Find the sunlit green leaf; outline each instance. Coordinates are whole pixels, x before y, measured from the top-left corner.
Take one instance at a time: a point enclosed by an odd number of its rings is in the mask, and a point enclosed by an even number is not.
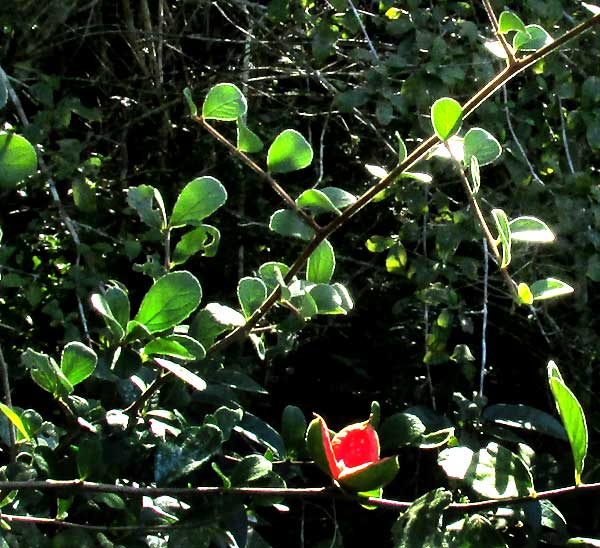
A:
[[[493,135],[484,129],[480,128],[471,128],[466,134],[464,138],[464,163],[468,166],[473,156],[477,158],[479,166],[488,165],[497,159],[500,155],[502,150],[500,145]]]
[[[462,108],[458,101],[447,97],[436,100],[431,109],[431,119],[434,130],[440,140],[445,141],[459,131],[462,123]]]
[[[235,85],[228,83],[220,83],[211,88],[205,99],[202,109],[202,116],[207,119],[215,119],[225,121],[235,121],[240,117],[245,115],[247,110],[247,103],[245,98],[241,92]]]
[[[532,25],[527,25],[525,31],[520,31],[515,34],[513,41],[513,46],[516,51],[531,51],[539,49],[551,43],[553,40],[544,28],[539,25],[534,24]]]
[[[269,148],[267,162],[269,171],[273,173],[286,173],[302,169],[311,164],[313,157],[313,153],[312,148],[306,139],[296,130],[288,129],[280,133]]]
[[[280,235],[293,237],[308,241],[314,236],[314,230],[301,219],[296,212],[289,210],[277,210],[271,217],[269,224],[269,228]]]
[[[337,214],[341,214],[340,211],[323,191],[315,189],[309,189],[302,192],[302,193],[296,200],[296,204],[301,208],[305,208],[316,214],[324,212],[333,212]]]
[[[30,437],[20,416],[12,409],[6,405],[0,402],[0,410],[18,430],[22,436],[26,440],[30,440]]]
[[[201,252],[201,256],[213,257],[217,252],[220,241],[220,232],[216,227],[204,224],[199,227],[192,230],[183,235],[175,247],[172,257],[172,265],[179,265],[184,263],[195,254]]]
[[[547,278],[542,280],[538,280],[531,284],[530,289],[533,295],[534,300],[545,300],[572,293],[575,289],[563,281],[553,278]]]
[[[523,22],[518,15],[511,11],[506,10],[501,13],[499,19],[499,32],[504,34],[513,31],[521,31],[526,32],[525,26]]]
[[[245,317],[248,318],[255,312],[266,299],[267,295],[267,288],[265,284],[260,278],[252,277],[245,277],[239,280],[237,291],[238,299]]]
[[[92,349],[77,341],[74,341],[67,344],[63,350],[61,360],[61,370],[73,386],[77,385],[90,376],[91,376],[95,369],[97,361],[96,353]]]
[[[166,274],[157,280],[144,297],[139,310],[134,320],[144,325],[151,334],[171,328],[185,320],[199,305],[202,295],[200,283],[192,274],[186,271],[179,271]]]
[[[21,136],[13,133],[0,132],[0,189],[8,190],[13,188],[20,182],[37,172],[37,155],[35,149],[28,140]]]
[[[522,282],[518,284],[517,291],[518,296],[520,304],[530,305],[534,302],[534,297],[528,284]]]
[[[529,216],[521,216],[510,221],[511,237],[512,241],[516,241],[537,242],[542,243],[554,241],[555,236],[549,227],[544,222],[537,218]]]
[[[509,264],[511,260],[511,230],[506,213],[500,209],[492,209],[492,215],[495,221],[502,247],[502,259],[501,268],[506,268]]]
[[[401,163],[406,159],[407,155],[407,148],[402,138],[398,132],[395,132],[395,136],[398,142],[398,163]]]
[[[170,225],[172,228],[186,225],[197,226],[201,225],[203,220],[222,206],[227,201],[227,192],[224,186],[214,177],[204,176],[193,180],[184,187],[178,197],[173,210],[170,221]]]
[[[311,282],[316,283],[329,283],[333,275],[335,268],[335,255],[333,247],[328,240],[323,240],[310,256],[307,262],[306,273],[306,279]]]
[[[204,391],[207,386],[206,382],[201,377],[179,364],[162,358],[154,358],[153,362],[159,366],[194,388],[199,391]]]
[[[262,140],[251,130],[247,126],[242,118],[239,118],[237,122],[237,147],[240,151],[248,153],[256,153],[261,151],[264,147]]]
[[[585,416],[582,408],[576,397],[573,393],[566,385],[555,362],[550,361],[547,368],[550,387],[559,413],[566,431],[571,447],[574,460],[575,470],[575,482],[578,486],[581,482],[581,476],[588,447],[588,434]]]

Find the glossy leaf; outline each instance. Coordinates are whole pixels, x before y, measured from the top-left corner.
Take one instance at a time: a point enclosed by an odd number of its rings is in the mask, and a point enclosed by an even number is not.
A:
[[[523,22],[518,15],[511,11],[506,10],[501,13],[499,19],[499,32],[505,34],[512,31],[519,31],[526,32],[526,28]]]
[[[588,447],[588,434],[585,416],[582,408],[576,397],[564,382],[557,366],[553,361],[550,361],[547,368],[550,387],[552,393],[559,413],[567,434],[571,447],[574,460],[575,470],[575,485],[581,484],[581,476],[583,469]]]
[[[136,210],[142,222],[151,227],[160,230],[166,225],[166,214],[161,194],[157,189],[149,185],[138,185],[140,186],[127,188],[127,202],[129,206]]]
[[[186,271],[180,271],[167,274],[157,280],[144,297],[139,310],[134,320],[144,325],[151,334],[169,329],[177,325],[187,318],[199,305],[202,295],[200,283],[192,274]]]
[[[531,473],[526,465],[518,456],[507,449],[493,442],[486,447],[476,452],[467,447],[454,447],[443,450],[439,455],[438,463],[450,478],[461,480],[472,489],[483,497],[497,499],[530,495],[534,493]]]
[[[333,247],[328,240],[323,240],[308,259],[306,270],[306,279],[311,282],[328,284],[332,278],[335,268],[335,253]]]
[[[572,293],[575,289],[563,281],[553,278],[546,278],[548,279],[539,280],[531,284],[530,288],[534,298],[534,300],[545,300]]]
[[[354,195],[340,188],[336,187],[325,187],[319,190],[327,196],[332,203],[337,209],[341,210],[353,204],[358,199]]]
[[[430,184],[434,178],[429,174],[425,173],[405,171],[400,176],[400,178],[409,179],[415,180],[425,184]]]
[[[143,352],[148,356],[162,355],[177,358],[183,360],[192,360],[196,357],[190,353],[185,347],[175,340],[165,337],[159,337],[154,339],[145,345]]]
[[[179,265],[184,263],[195,254],[201,253],[201,256],[212,257],[216,255],[220,241],[220,232],[216,227],[204,224],[184,234],[176,245],[172,257],[172,265]]]
[[[495,221],[502,247],[502,257],[501,268],[506,268],[509,264],[511,260],[511,232],[510,227],[506,213],[500,209],[492,209],[492,215]]]
[[[267,289],[265,284],[260,278],[250,277],[244,277],[239,281],[237,291],[238,298],[244,315],[247,319],[254,313],[267,298]]]
[[[280,431],[289,457],[291,452],[297,455],[304,449],[305,439],[305,433],[307,429],[307,424],[304,414],[301,409],[296,406],[291,405],[287,405],[284,409],[282,414],[281,427]]]
[[[314,299],[319,314],[346,314],[349,310],[347,301],[344,294],[335,285],[321,284],[316,284],[308,290],[309,295]]]
[[[518,217],[510,221],[511,239],[513,241],[521,241],[541,243],[551,242],[555,240],[555,236],[549,227],[542,221],[536,217],[526,216]]]
[[[542,26],[534,24],[532,25],[527,25],[525,31],[520,31],[516,33],[513,39],[513,46],[516,51],[531,51],[539,49],[551,43],[553,39]]]
[[[95,369],[97,362],[97,357],[95,352],[84,344],[75,341],[67,344],[63,350],[61,360],[61,370],[68,380],[74,386],[91,376]]]
[[[213,344],[217,336],[227,331],[245,324],[245,317],[239,312],[229,307],[216,303],[210,303],[196,315],[189,329],[189,334],[197,340],[204,346],[208,348]]]
[[[252,441],[261,445],[271,450],[276,459],[283,459],[285,456],[285,447],[282,438],[276,430],[263,420],[248,412],[245,412],[242,420],[238,425],[234,427],[235,431],[240,433]]]
[[[309,226],[294,212],[290,210],[278,210],[270,217],[269,227],[272,231],[284,236],[295,237],[307,241],[311,240],[314,235],[313,229]]]
[[[177,198],[170,221],[170,226],[173,228],[187,225],[198,226],[202,224],[202,220],[209,216],[222,206],[227,201],[227,192],[224,186],[214,177],[204,176],[193,180],[185,186]]]
[[[494,423],[548,435],[561,440],[567,440],[567,436],[563,426],[554,417],[543,411],[529,406],[518,404],[496,404],[485,408],[482,414],[483,418]]]
[[[171,373],[187,384],[191,386],[196,390],[200,391],[204,391],[207,386],[206,382],[199,376],[188,369],[172,361],[161,358],[154,358],[152,361],[162,368]]]
[[[568,546],[578,546],[584,548],[600,548],[600,539],[595,539],[583,537],[573,537],[568,539],[565,545]],[[597,12],[600,13],[600,7]]]
[[[394,548],[431,548],[444,546],[443,537],[443,532],[440,526],[442,514],[452,501],[452,493],[442,488],[438,488],[423,495],[414,501],[406,511],[402,513],[394,525],[392,531]]]
[[[73,387],[64,375],[54,360],[45,354],[33,350],[29,348],[22,354],[21,359],[24,364],[30,371],[32,379],[42,388],[57,397],[61,397],[73,392]]]
[[[264,147],[262,140],[251,130],[247,126],[242,118],[239,118],[237,122],[237,147],[240,151],[248,153],[256,153],[261,151]]]
[[[202,109],[202,116],[206,119],[214,119],[224,121],[235,121],[246,114],[247,108],[247,103],[245,98],[241,92],[235,85],[228,83],[220,83],[211,88],[205,99]]]
[[[418,417],[409,413],[402,412],[394,414],[384,420],[379,432],[380,437],[383,448],[395,450],[400,447],[413,444],[421,439],[427,428]]]
[[[288,129],[280,133],[269,148],[267,159],[268,170],[273,173],[286,173],[302,169],[310,165],[313,158],[313,153],[312,148],[306,139],[296,130]]]
[[[23,438],[28,441],[30,440],[30,436],[20,416],[12,409],[8,406],[0,402],[0,410],[7,418],[12,424],[19,432]]]
[[[365,164],[365,168],[369,173],[371,175],[379,179],[382,179],[388,175],[388,171],[384,168],[378,165],[369,164]]]
[[[260,277],[265,283],[269,292],[279,286],[285,287],[285,283],[284,278],[289,271],[289,267],[286,264],[272,261],[265,263],[259,267],[258,273]]]
[[[502,149],[499,143],[491,133],[481,128],[471,128],[466,134],[463,141],[464,151],[464,158],[463,160],[466,165],[470,165],[471,159],[474,155],[477,159],[479,166],[484,166],[492,163],[500,156]]]
[[[248,455],[239,461],[234,468],[230,478],[232,486],[239,487],[247,486],[252,482],[265,477],[272,471],[272,463],[261,455]]]
[[[311,211],[312,213],[317,214],[325,212],[333,212],[337,214],[341,214],[340,211],[323,191],[315,189],[310,189],[302,192],[302,193],[296,200],[296,204],[301,208],[305,208]]]
[[[396,130],[395,135],[395,136],[398,142],[398,162],[399,164],[403,162],[406,158],[407,156],[407,148],[402,138],[398,132]]]
[[[9,190],[15,187],[20,182],[37,172],[37,155],[35,149],[29,141],[22,136],[12,133],[0,132],[0,189]]]
[[[92,306],[103,318],[108,328],[112,334],[117,340],[121,340],[125,335],[125,328],[122,326],[113,313],[105,296],[100,293],[92,293],[90,300]]]
[[[436,100],[431,109],[431,119],[434,130],[440,140],[445,141],[459,131],[462,123],[462,108],[459,102],[447,97]]]

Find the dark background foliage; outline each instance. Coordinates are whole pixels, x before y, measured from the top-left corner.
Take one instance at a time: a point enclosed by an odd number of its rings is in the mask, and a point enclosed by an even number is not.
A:
[[[77,299],[82,302],[100,361],[108,359],[102,321],[89,310],[89,294],[111,278],[126,284],[132,304],[140,301],[151,283],[141,267],[151,255],[161,253],[159,236],[141,223],[126,201],[126,188],[145,183],[159,188],[170,208],[185,182],[202,175],[215,176],[226,186],[230,199],[211,219],[223,236],[217,257],[191,259],[185,267],[201,280],[205,301],[236,305],[236,282],[270,259],[292,263],[302,247],[268,231],[268,218],[281,204],[269,188],[189,119],[181,89],[190,87],[198,104],[216,82],[235,82],[249,99],[248,124],[268,143],[284,128],[295,128],[308,138],[316,154],[311,167],[281,179],[292,197],[311,186],[338,186],[358,195],[374,182],[364,164],[394,165],[397,130],[411,148],[430,133],[429,108],[443,95],[465,100],[503,65],[482,46],[492,36],[484,10],[477,2],[356,2],[368,40],[348,2],[145,1],[94,2],[24,0],[0,4],[0,64],[11,77],[32,125],[23,128],[13,107],[3,110],[5,119],[38,145],[81,240],[80,256],[49,194],[44,173],[2,196],[0,333],[10,370],[14,406],[33,408],[63,433],[74,428],[20,365],[20,354],[28,347],[57,356],[66,342],[85,339]],[[415,405],[432,406],[427,364],[437,411],[468,430],[453,393],[471,399],[478,387],[483,293],[483,255],[480,233],[471,216],[456,169],[435,158],[418,167],[434,176],[430,187],[403,181],[386,200],[368,207],[331,239],[337,254],[336,280],[349,287],[356,306],[348,316],[319,317],[285,340],[273,338],[265,360],[259,360],[248,341],[229,348],[223,360],[264,386],[269,395],[239,393],[235,398],[247,410],[278,428],[283,408],[289,404],[324,415],[334,430],[367,416],[371,400],[380,401],[384,417]],[[554,358],[585,409],[591,435],[585,482],[598,481],[598,320],[600,269],[600,189],[598,185],[600,134],[598,57],[600,36],[596,30],[542,61],[482,106],[464,125],[485,127],[503,144],[503,158],[482,171],[482,207],[501,207],[512,217],[525,214],[541,217],[559,237],[553,246],[517,248],[511,270],[520,281],[556,275],[575,287],[575,295],[530,309],[515,306],[495,266],[490,263],[485,395],[489,403],[521,403],[554,413],[546,383],[546,362]],[[288,514],[252,506],[259,533],[273,546],[298,545],[304,533],[306,546],[356,546],[366,530],[372,546],[388,545],[395,512],[369,512],[351,505],[293,500]],[[151,483],[153,452],[144,450],[142,427],[136,437],[113,433],[102,439],[103,466],[91,479],[108,482],[121,478]],[[386,497],[408,500],[447,482],[432,451],[400,450],[401,475],[386,491]],[[524,2],[493,2],[496,9],[512,8],[528,23],[540,23],[555,37],[587,16],[574,2],[528,0]],[[535,449],[537,489],[569,484],[572,464],[568,445],[530,434],[524,440]],[[194,425],[216,406],[173,382],[151,403],[158,409],[178,410]],[[600,534],[598,498],[578,496],[559,504],[573,536]],[[97,375],[81,391],[89,408],[118,409],[127,405],[115,387]],[[88,498],[70,516],[98,523],[133,523],[139,510],[125,509],[119,517],[107,506]],[[239,505],[228,515],[226,504],[206,500],[193,507],[195,518],[205,513],[223,529],[234,529]],[[364,243],[374,235],[399,238],[405,258],[395,267],[386,259],[388,252],[371,253]],[[66,478],[77,475],[70,451],[46,456],[49,468]],[[311,469],[287,464],[285,474],[311,485],[323,485],[324,477]],[[106,538],[107,546],[161,546],[132,535]],[[44,529],[55,547],[95,542]],[[468,345],[476,361],[453,359],[457,345]],[[169,546],[197,546],[184,531]],[[525,545],[517,527],[508,529],[512,545]],[[47,511],[54,503],[40,497],[29,508]],[[74,440],[60,445],[81,447],[87,436],[73,432]],[[219,483],[213,472],[194,478],[206,485]],[[239,440],[233,451],[242,455],[248,448]],[[27,546],[16,531],[14,545]]]

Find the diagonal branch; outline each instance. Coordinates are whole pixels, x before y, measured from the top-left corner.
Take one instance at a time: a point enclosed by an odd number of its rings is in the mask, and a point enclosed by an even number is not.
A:
[[[505,36],[500,32],[499,28],[499,24],[492,6],[489,0],[482,0],[489,20],[493,28],[495,34],[499,41],[507,56],[507,62],[509,66],[516,63],[516,59],[513,51],[511,47],[508,43]]]

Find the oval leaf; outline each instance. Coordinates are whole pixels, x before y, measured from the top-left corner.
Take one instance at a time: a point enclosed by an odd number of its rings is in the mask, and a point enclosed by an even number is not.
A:
[[[169,329],[177,325],[187,318],[199,305],[202,295],[200,283],[192,274],[186,271],[171,272],[158,279],[145,296],[134,320],[145,326],[149,333],[155,333]]]
[[[19,135],[0,132],[0,188],[8,190],[13,188],[21,181],[35,173],[37,169],[37,157],[35,149],[28,140]]]
[[[517,292],[520,303],[527,305],[531,305],[534,300],[533,294],[529,286],[525,283],[522,282],[518,284]]]
[[[501,13],[499,19],[499,32],[504,34],[513,31],[519,31],[526,32],[526,28],[523,22],[518,15],[511,11],[506,10]]]
[[[205,381],[199,376],[180,365],[174,362],[160,358],[154,358],[153,362],[174,375],[197,390],[202,391],[206,389],[207,385]]]
[[[271,217],[269,224],[270,230],[284,236],[295,237],[307,241],[311,240],[314,235],[314,230],[305,223],[295,212],[288,210],[277,210]]]
[[[240,304],[245,317],[248,318],[256,311],[265,300],[267,296],[267,288],[264,282],[260,278],[246,277],[240,280],[238,284],[237,293]]]
[[[202,220],[210,215],[224,204],[227,198],[227,193],[225,188],[215,177],[205,176],[193,180],[185,186],[177,198],[170,221],[170,227],[177,227],[187,225],[198,226],[202,224]]]
[[[94,372],[97,362],[97,357],[95,352],[84,344],[75,341],[67,344],[64,348],[61,359],[61,370],[66,377],[73,386],[77,385],[90,376]]]
[[[385,458],[357,472],[339,479],[340,484],[345,488],[353,491],[360,492],[369,491],[383,487],[392,481],[396,476],[399,470],[398,456],[394,456]]]
[[[434,103],[431,109],[431,118],[433,127],[436,134],[443,142],[453,136],[460,129],[462,121],[462,108],[459,102],[451,98],[441,98]]]
[[[326,239],[313,251],[307,262],[307,266],[306,279],[311,282],[316,283],[329,283],[333,275],[335,268],[335,255],[333,247]]]
[[[530,287],[534,300],[542,300],[549,299],[568,294],[573,292],[574,288],[562,281],[554,278],[546,278],[548,279],[539,280],[533,283]]]
[[[313,157],[313,151],[311,146],[306,140],[298,131],[291,129],[287,129],[280,133],[269,148],[267,162],[269,171],[275,173],[286,173],[302,169],[311,164]]]
[[[553,39],[542,26],[535,25],[527,25],[525,31],[520,31],[515,34],[513,41],[513,46],[516,51],[531,51],[539,49],[551,43]]]
[[[513,219],[510,223],[511,237],[512,241],[521,241],[545,243],[554,241],[555,235],[547,225],[539,219],[529,216],[523,216]]]
[[[215,119],[225,121],[235,121],[240,117],[246,114],[247,108],[247,103],[245,98],[241,92],[235,85],[228,83],[222,83],[214,86],[207,95],[202,108],[202,116],[207,119]]]
[[[296,200],[297,207],[308,209],[315,214],[326,212],[334,212],[338,214],[342,214],[325,193],[316,189],[310,189],[303,192]]]
[[[246,125],[242,117],[237,122],[237,147],[241,152],[252,153],[260,152],[264,147],[262,140],[251,130]]]
[[[484,129],[480,128],[471,128],[466,134],[464,138],[464,164],[469,165],[472,157],[476,156],[479,166],[483,166],[491,163],[499,157],[502,151],[501,146],[494,136]]]
[[[24,424],[20,416],[12,409],[8,406],[0,402],[0,410],[18,430],[19,432],[25,440],[29,441],[30,437]]]

